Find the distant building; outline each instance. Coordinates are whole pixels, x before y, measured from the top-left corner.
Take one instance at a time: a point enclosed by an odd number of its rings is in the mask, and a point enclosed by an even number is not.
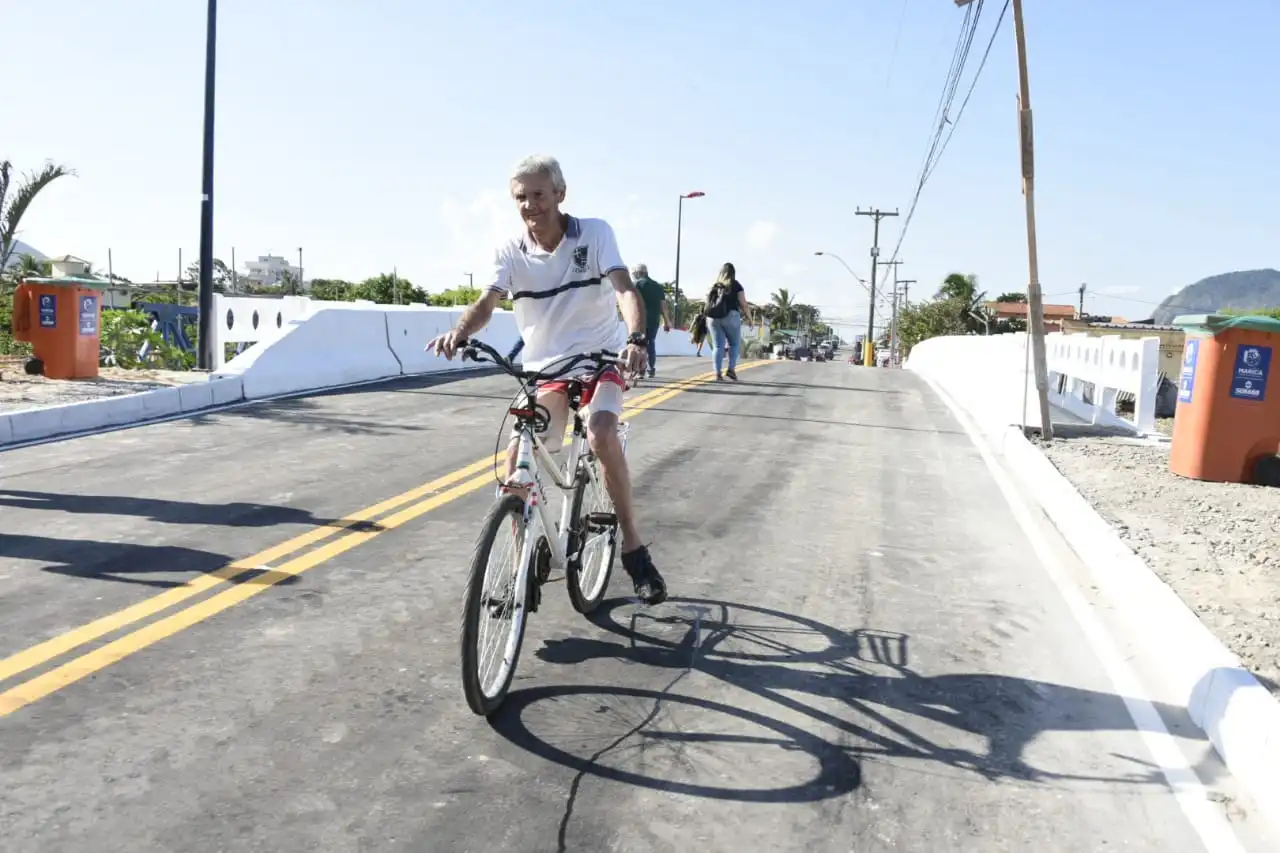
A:
[[[97,276],[92,275],[90,271],[92,262],[68,254],[60,257],[49,259],[52,272],[52,277],[56,278],[76,276],[98,278]]]
[[[1043,304],[1043,315],[1047,333],[1062,331],[1063,321],[1077,318],[1077,310],[1075,306],[1062,304]],[[993,314],[994,318],[1009,320],[1013,319],[1026,320],[1028,316],[1028,305],[1024,302],[999,302],[993,301],[984,303],[984,307]]]
[[[298,267],[290,264],[283,256],[266,255],[244,262],[247,273],[239,277],[251,282],[264,286],[271,286],[280,285],[286,273],[290,274],[299,283],[299,290],[305,290],[305,283],[301,281],[302,270]]]

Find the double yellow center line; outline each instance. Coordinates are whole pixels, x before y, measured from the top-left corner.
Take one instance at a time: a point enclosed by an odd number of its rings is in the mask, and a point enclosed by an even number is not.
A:
[[[232,586],[0,692],[0,717],[8,715],[62,688],[254,596],[263,591],[476,490],[495,483],[493,469],[505,455],[500,453],[483,459],[389,499],[195,578],[190,582],[103,617],[0,660],[0,684],[79,648],[228,583]],[[713,380],[715,373],[705,373],[644,393],[624,406],[624,420],[656,406],[689,389]],[[339,537],[277,566],[272,563],[343,532]],[[739,364],[738,371],[770,363],[763,361]]]

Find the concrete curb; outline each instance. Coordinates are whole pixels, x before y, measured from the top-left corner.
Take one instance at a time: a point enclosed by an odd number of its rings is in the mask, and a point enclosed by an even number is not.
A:
[[[225,405],[243,400],[243,385],[239,377],[234,377],[183,386],[170,387],[79,402],[17,411],[0,414],[0,449],[54,438],[94,432],[115,427],[138,425],[199,412],[206,409]]]
[[[984,425],[977,415],[964,409],[977,427],[977,431],[1011,478],[1023,486],[1085,565],[1094,584],[1142,641],[1158,652],[1150,657],[1159,663],[1160,673],[1185,699],[1185,706],[1193,723],[1202,730],[1233,776],[1247,790],[1268,822],[1280,827],[1280,703],[1202,622],[1169,585],[1165,584],[1125,542],[1045,455],[1014,425],[994,429],[990,419]],[[928,373],[913,371],[960,409],[954,397]]]
[[[1045,455],[1023,435],[1020,428],[1012,427],[992,443],[1009,470],[1030,492],[1044,512],[1088,568],[1098,589],[1119,608],[1125,620],[1145,642],[1161,652],[1152,658],[1161,662],[1162,674],[1185,699],[1192,722],[1203,731],[1234,776],[1240,781],[1270,819],[1280,824],[1280,703],[1203,623],[1170,586],[1163,582],[1125,542]]]

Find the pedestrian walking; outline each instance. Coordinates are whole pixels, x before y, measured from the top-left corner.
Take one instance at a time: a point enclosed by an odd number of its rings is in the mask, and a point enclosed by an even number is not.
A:
[[[743,286],[737,281],[735,266],[731,263],[725,263],[707,296],[705,314],[709,319],[714,342],[713,352],[717,382],[722,379],[722,374],[737,382],[736,365],[740,352],[742,325],[749,320],[749,306]],[[728,349],[728,370],[721,371],[726,349]]]
[[[656,339],[659,326],[665,331],[670,331],[670,320],[664,286],[649,276],[647,265],[642,263],[633,266],[632,277],[644,303],[646,323],[646,344],[648,359],[648,375],[651,379],[656,373]]]

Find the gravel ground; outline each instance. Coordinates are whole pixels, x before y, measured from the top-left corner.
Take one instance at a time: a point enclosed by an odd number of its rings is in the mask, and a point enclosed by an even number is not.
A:
[[[99,378],[79,380],[52,380],[44,377],[25,375],[20,362],[0,363],[0,413],[85,401],[126,394],[130,394],[193,382],[206,381],[207,374],[186,371],[140,370],[133,371],[110,367],[101,368]]]
[[[1168,442],[1159,445],[1141,444],[1118,437],[1070,437],[1041,449],[1130,546],[1275,695],[1280,696],[1280,489],[1194,481],[1168,471]]]

